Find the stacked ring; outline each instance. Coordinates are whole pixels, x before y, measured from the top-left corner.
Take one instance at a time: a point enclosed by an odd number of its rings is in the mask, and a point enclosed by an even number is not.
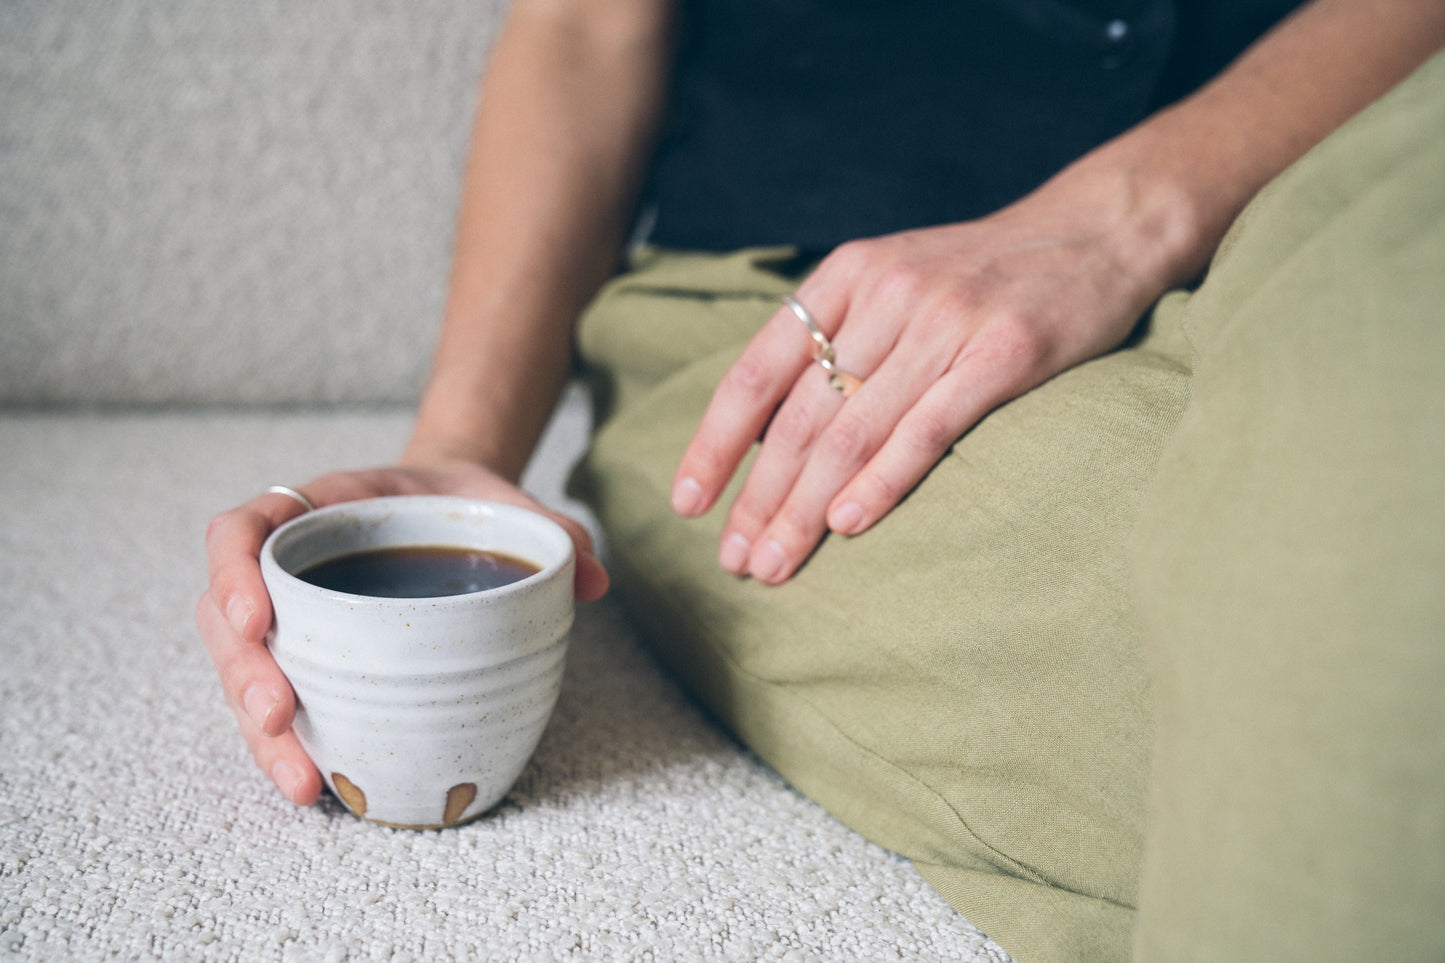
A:
[[[782,301],[805,325],[814,344],[814,359],[828,375],[828,385],[845,397],[851,397],[863,383],[863,379],[837,366],[835,352],[831,342],[818,326],[808,309],[792,296],[784,296]]]

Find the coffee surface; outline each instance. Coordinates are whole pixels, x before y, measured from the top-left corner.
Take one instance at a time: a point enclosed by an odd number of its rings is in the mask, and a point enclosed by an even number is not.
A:
[[[518,581],[540,571],[540,567],[526,560],[501,553],[448,546],[406,546],[363,550],[328,559],[297,572],[297,577],[325,589],[363,596],[399,598],[418,598],[457,595],[495,588]]]

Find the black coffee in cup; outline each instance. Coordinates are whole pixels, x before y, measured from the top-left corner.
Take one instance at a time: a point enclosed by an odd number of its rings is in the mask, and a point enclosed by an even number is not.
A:
[[[540,567],[526,560],[501,553],[461,547],[441,546],[397,546],[351,552],[312,565],[296,573],[297,577],[325,589],[356,595],[393,598],[421,598],[457,595],[493,589],[518,581],[540,571]]]

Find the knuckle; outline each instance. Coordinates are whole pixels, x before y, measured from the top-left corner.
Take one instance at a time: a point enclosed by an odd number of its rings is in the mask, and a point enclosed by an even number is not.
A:
[[[795,505],[789,502],[780,507],[770,527],[771,534],[786,549],[796,551],[799,546],[807,542],[810,533],[815,527],[814,522]]]
[[[856,262],[862,258],[871,245],[864,239],[851,239],[838,245],[825,261],[830,265],[847,265]]]
[[[900,432],[900,441],[906,445],[911,456],[930,463],[940,457],[959,437],[959,428],[939,411],[916,411],[904,430]]]
[[[765,505],[745,491],[741,494],[731,507],[728,514],[727,529],[744,535],[749,538],[764,529],[768,521],[770,513]]]
[[[784,405],[779,411],[768,428],[766,436],[767,440],[788,453],[793,454],[803,451],[809,447],[816,435],[816,431],[813,420],[810,414],[797,405]]]
[[[1007,314],[996,324],[992,339],[1003,364],[1016,371],[1026,371],[1035,369],[1047,355],[1047,345],[1043,336],[1027,316],[1019,314]]]
[[[719,449],[713,445],[693,445],[686,454],[680,470],[700,479],[710,480],[724,477],[728,471]]]
[[[935,314],[954,325],[962,323],[967,324],[975,319],[980,315],[983,302],[976,289],[966,286],[953,286],[939,296]]]
[[[767,369],[761,360],[745,352],[728,370],[724,376],[722,385],[726,392],[750,399],[755,399],[765,394],[769,383]]]
[[[385,491],[387,477],[395,474],[387,469],[366,469],[359,471],[334,471],[328,472],[308,482],[305,487],[312,501],[319,506],[330,500],[338,500],[337,493],[341,495],[340,500],[364,496],[367,491],[380,494]],[[330,499],[322,500],[310,492],[322,492],[333,493]]]
[[[832,252],[825,263],[829,273],[836,272],[847,281],[852,281],[865,272],[876,262],[880,244],[875,240],[862,239],[858,240],[845,241]]]
[[[870,453],[872,439],[867,427],[859,417],[840,415],[830,425],[820,440],[820,445],[833,461],[844,466],[855,466],[864,462]]]
[[[879,296],[888,303],[903,304],[916,304],[922,297],[926,283],[923,271],[913,263],[905,261],[899,261],[888,266],[879,277],[877,284]]]
[[[836,269],[847,275],[853,275],[871,260],[874,243],[865,239],[855,239],[840,244],[827,258],[824,266],[830,269]]]
[[[247,665],[237,656],[232,656],[217,663],[216,668],[224,698],[239,713],[245,713],[243,695],[251,679]]]
[[[871,470],[862,479],[866,496],[864,501],[878,510],[885,511],[899,503],[907,493],[907,489],[899,485],[890,476]]]
[[[215,515],[208,521],[205,532],[205,543],[208,547],[225,537],[234,524],[238,516],[239,509],[233,508]]]

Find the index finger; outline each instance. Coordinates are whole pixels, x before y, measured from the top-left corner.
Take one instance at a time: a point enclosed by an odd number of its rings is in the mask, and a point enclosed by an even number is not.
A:
[[[787,305],[780,307],[752,339],[720,381],[678,466],[672,490],[672,506],[678,514],[693,518],[711,508],[753,443],[761,436],[773,414],[808,364],[813,363],[813,342],[807,328]],[[799,300],[816,297],[814,316],[834,317],[837,308],[800,288]]]
[[[213,518],[205,533],[210,591],[214,603],[241,638],[250,642],[261,642],[270,625],[272,614],[259,563],[259,556],[264,541],[275,528],[307,510],[293,498],[276,493],[266,493]]]

